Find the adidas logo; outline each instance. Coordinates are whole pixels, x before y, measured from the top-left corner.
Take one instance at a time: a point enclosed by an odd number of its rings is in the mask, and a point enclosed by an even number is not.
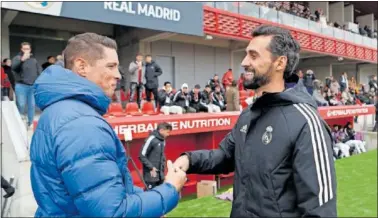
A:
[[[245,133],[247,133],[247,129],[248,129],[247,125],[244,125],[240,130],[240,132]]]

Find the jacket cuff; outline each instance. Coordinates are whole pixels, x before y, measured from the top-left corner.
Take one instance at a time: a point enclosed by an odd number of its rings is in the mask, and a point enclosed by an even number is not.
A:
[[[186,152],[184,153],[183,153],[179,156],[184,156],[185,154],[188,158],[189,162],[189,167],[186,173],[189,174],[193,173],[192,171],[193,167],[192,154],[191,152]]]
[[[159,193],[161,195],[163,202],[163,209],[165,215],[176,207],[179,201],[180,196],[176,189],[172,184],[168,183],[163,183],[163,184],[158,186],[151,190],[151,191],[155,191]]]

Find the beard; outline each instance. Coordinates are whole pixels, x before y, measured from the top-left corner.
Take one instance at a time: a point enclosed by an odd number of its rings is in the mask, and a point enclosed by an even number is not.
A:
[[[257,74],[255,70],[250,68],[246,68],[245,71],[245,75],[252,73],[252,77],[250,78],[248,78],[248,76],[244,79],[243,84],[244,88],[249,89],[255,90],[258,89],[263,86],[264,86],[271,82],[270,73],[271,70],[272,64],[267,71],[267,72],[261,74]]]

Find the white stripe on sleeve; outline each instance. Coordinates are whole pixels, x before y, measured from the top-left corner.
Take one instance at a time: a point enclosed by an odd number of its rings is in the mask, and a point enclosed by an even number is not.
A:
[[[155,137],[156,136],[150,135],[152,136],[148,136],[150,137],[148,138],[143,146],[142,152],[141,152],[143,156],[145,156],[149,146],[150,146],[151,142]]]

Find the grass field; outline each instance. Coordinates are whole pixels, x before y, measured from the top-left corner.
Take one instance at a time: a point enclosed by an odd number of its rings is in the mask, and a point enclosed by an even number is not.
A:
[[[336,169],[338,185],[337,189],[338,207],[338,217],[377,217],[377,149],[369,152],[348,158],[339,160],[336,163]],[[219,200],[212,197],[207,197],[199,199],[193,199],[190,197],[186,199],[182,199],[177,208],[168,215],[168,217],[228,217],[231,210],[231,203],[229,202]],[[228,188],[228,186],[219,191],[222,192]]]

